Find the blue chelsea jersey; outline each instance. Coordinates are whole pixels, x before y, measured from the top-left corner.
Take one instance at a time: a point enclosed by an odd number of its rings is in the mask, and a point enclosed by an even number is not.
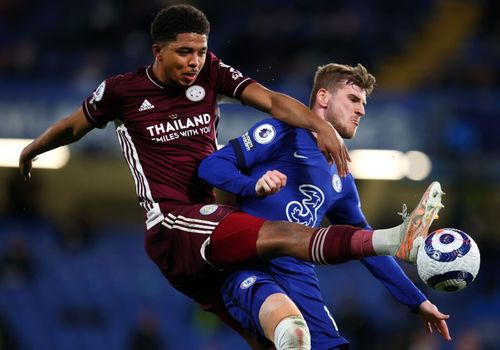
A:
[[[327,216],[331,223],[346,224],[368,227],[364,216],[360,208],[360,201],[351,173],[343,178],[338,175],[335,165],[330,166],[317,146],[315,138],[311,132],[305,129],[292,127],[275,119],[266,119],[256,124],[247,132],[231,142],[236,154],[239,170],[256,181],[268,170],[278,170],[287,176],[286,186],[278,193],[257,199],[251,196],[239,197],[239,206],[245,212],[271,220],[285,220],[302,224],[313,227],[320,226],[323,217]]]
[[[330,166],[317,146],[315,137],[308,130],[292,127],[273,118],[263,120],[256,124],[247,132],[232,141],[225,147],[211,155],[201,162],[198,172],[200,177],[211,184],[228,192],[238,195],[239,208],[248,213],[269,220],[282,220],[294,222],[314,227],[320,226],[324,217],[328,218],[331,224],[350,225],[370,229],[360,207],[360,201],[353,177],[349,174],[343,178],[338,175],[335,165]],[[393,257],[386,256],[376,256],[362,259],[361,263],[378,279],[384,284],[395,298],[415,311],[426,298],[403,272]],[[313,264],[289,257],[281,257],[270,261],[268,267],[284,284],[287,278],[317,284],[317,278],[313,269]],[[256,196],[255,189],[256,181],[269,170],[278,170],[287,176],[286,187],[272,195],[261,197]]]

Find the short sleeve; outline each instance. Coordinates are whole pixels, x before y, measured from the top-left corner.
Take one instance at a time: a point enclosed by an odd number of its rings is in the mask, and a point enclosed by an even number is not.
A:
[[[252,78],[245,76],[238,70],[226,64],[210,52],[211,65],[211,69],[217,78],[216,82],[216,86],[217,92],[225,95],[231,98],[237,99],[239,100],[244,89],[250,84],[256,82]]]
[[[85,116],[90,124],[91,124],[98,128],[104,128],[107,124],[109,122],[119,118],[120,103],[117,90],[117,77],[113,77],[105,80],[96,88],[92,94],[83,101],[82,106]]]

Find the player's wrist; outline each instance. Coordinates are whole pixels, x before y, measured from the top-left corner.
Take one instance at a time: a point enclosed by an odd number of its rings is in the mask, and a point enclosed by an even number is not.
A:
[[[26,162],[31,161],[37,156],[36,152],[34,152],[33,142],[32,142],[21,151],[20,158],[19,158],[21,162]]]
[[[429,302],[428,299],[423,299],[425,300],[421,301],[409,306],[411,311],[412,312],[418,315],[422,310],[422,306],[423,308],[424,303]]]
[[[313,131],[314,131],[318,134],[331,132],[332,129],[334,129],[332,125],[330,123],[323,119],[318,117],[314,125],[313,126]]]

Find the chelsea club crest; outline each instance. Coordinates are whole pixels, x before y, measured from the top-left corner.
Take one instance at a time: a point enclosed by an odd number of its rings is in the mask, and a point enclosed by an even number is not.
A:
[[[342,190],[342,182],[338,174],[334,174],[332,178],[332,185],[334,189],[337,193],[340,193]]]

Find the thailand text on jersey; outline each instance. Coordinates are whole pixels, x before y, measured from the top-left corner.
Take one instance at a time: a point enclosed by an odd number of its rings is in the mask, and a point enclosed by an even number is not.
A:
[[[146,212],[146,225],[148,229],[163,220],[162,205],[181,203],[212,203],[214,199],[212,187],[197,177],[197,168],[200,161],[216,149],[217,101],[217,94],[239,99],[244,88],[254,81],[233,68],[225,64],[210,52],[205,64],[195,82],[189,87],[168,86],[160,82],[153,74],[151,66],[107,79],[83,102],[83,110],[88,121],[97,127],[105,127],[108,122],[116,120],[118,125],[116,130],[123,153],[133,175],[140,204]]]

